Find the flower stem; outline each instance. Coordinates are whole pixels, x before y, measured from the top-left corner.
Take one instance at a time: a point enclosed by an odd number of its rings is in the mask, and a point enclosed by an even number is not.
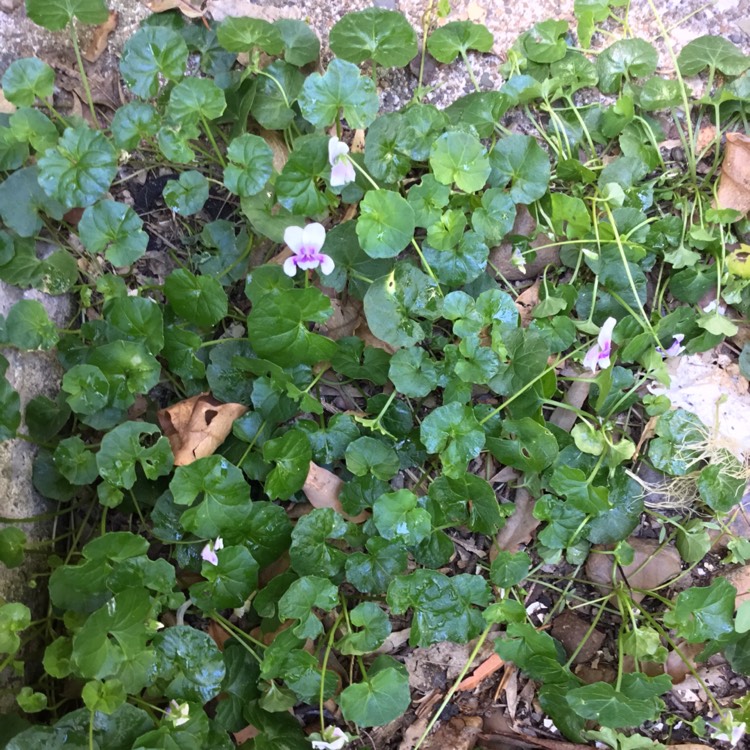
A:
[[[84,89],[94,125],[98,124],[97,117],[87,76],[85,71],[77,34],[73,23],[71,20],[69,27],[73,46],[82,83]]]

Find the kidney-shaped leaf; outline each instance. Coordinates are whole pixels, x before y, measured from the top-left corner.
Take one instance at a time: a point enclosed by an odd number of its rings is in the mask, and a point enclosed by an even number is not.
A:
[[[750,65],[750,56],[744,55],[739,48],[727,39],[721,36],[703,35],[689,42],[680,52],[677,58],[677,64],[683,76],[694,76],[701,72],[708,67],[712,71],[717,70],[727,76],[737,76],[744,72]]]
[[[203,327],[209,327],[215,324],[227,315],[228,303],[226,293],[218,280],[207,276],[197,276],[186,269],[177,269],[168,276],[164,285],[164,293],[170,305],[176,313],[190,322]]]
[[[489,181],[493,186],[504,187],[509,185],[510,197],[516,203],[528,204],[542,197],[546,192],[551,173],[549,158],[533,137],[516,134],[498,140],[490,155],[490,162],[492,169]]]
[[[12,61],[2,77],[2,85],[3,93],[7,100],[19,107],[32,107],[37,98],[45,99],[53,94],[55,78],[54,72],[50,66],[37,58],[24,58]]]
[[[339,57],[357,64],[371,59],[384,67],[405,67],[416,55],[418,50],[416,33],[404,16],[399,12],[376,7],[372,7],[365,10],[347,13],[331,29],[329,43],[332,51]]]
[[[485,443],[485,434],[478,422],[471,407],[457,402],[453,402],[436,408],[423,420],[420,429],[420,439],[429,453],[439,453],[446,474],[451,477],[463,476],[468,461],[478,456]]]
[[[250,134],[243,134],[231,142],[226,153],[231,163],[224,169],[224,183],[231,192],[242,197],[248,197],[256,194],[261,191],[273,172],[273,152],[263,138]]]
[[[360,204],[360,216],[357,222],[356,231],[362,248],[371,258],[385,258],[394,257],[400,253],[413,238],[415,226],[413,209],[407,201],[397,193],[384,190],[372,190],[367,193]]]
[[[116,266],[126,266],[136,261],[145,253],[148,243],[148,236],[143,230],[143,222],[130,206],[110,200],[102,200],[85,210],[78,226],[79,236],[87,250],[92,253],[104,252],[106,259]]]
[[[102,24],[108,19],[108,10],[104,0],[26,0],[26,8],[28,16],[34,23],[52,31],[63,30],[74,17],[81,22],[87,24]]]
[[[145,98],[155,97],[159,91],[161,76],[171,81],[179,81],[184,74],[187,65],[188,49],[183,37],[176,31],[165,26],[150,26],[139,29],[125,44],[120,64],[120,70],[125,81],[131,90],[138,96]]]
[[[278,28],[266,20],[248,17],[228,17],[221,22],[217,29],[217,36],[219,44],[228,51],[237,53],[246,52],[258,48],[271,55],[276,55],[282,52],[283,46],[282,36]]]
[[[449,22],[432,33],[427,42],[428,51],[437,60],[442,63],[450,63],[460,54],[464,54],[471,49],[483,52],[489,52],[492,48],[494,40],[492,35],[486,26],[466,20]]]
[[[368,671],[368,679],[364,682],[351,685],[343,690],[339,697],[339,703],[343,714],[347,721],[353,722],[360,726],[382,726],[401,716],[410,704],[409,679],[404,668],[391,657],[382,654],[375,661]]]
[[[454,183],[462,190],[466,192],[476,192],[484,186],[490,174],[490,164],[484,147],[476,137],[468,133],[457,131],[449,131],[440,136],[432,146],[430,154],[430,165],[437,181],[445,185],[450,185]]]
[[[599,75],[599,87],[603,93],[617,93],[623,78],[648,76],[654,72],[658,63],[658,54],[655,48],[643,39],[635,38],[618,40],[600,54],[597,59],[597,71]]]

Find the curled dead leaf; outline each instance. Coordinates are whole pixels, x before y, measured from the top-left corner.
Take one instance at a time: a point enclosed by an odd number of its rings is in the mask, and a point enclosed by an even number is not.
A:
[[[506,524],[498,533],[490,554],[491,559],[495,558],[498,550],[504,550],[512,552],[518,551],[522,545],[526,544],[531,540],[536,529],[541,524],[533,515],[533,509],[535,502],[528,490],[522,487],[516,491],[515,500],[515,509],[512,515],[506,519]]]
[[[519,313],[522,327],[527,327],[531,323],[534,308],[539,304],[540,298],[539,292],[541,284],[541,280],[537,279],[532,285],[525,290],[516,298],[515,303]]]
[[[169,441],[175,458],[174,462],[177,466],[189,464],[196,460],[213,454],[218,446],[222,444],[231,431],[233,422],[247,411],[247,407],[241,404],[220,402],[208,393],[201,393],[157,412],[157,417],[162,430]]]
[[[175,9],[179,10],[187,17],[193,19],[202,17],[205,13],[199,6],[202,4],[196,0],[194,4],[184,0],[144,0],[144,5],[154,13],[160,13]]]
[[[352,336],[362,321],[362,303],[351,296],[344,302],[337,298],[330,299],[333,312],[326,322],[322,332],[330,338],[337,341],[342,338]]]
[[[724,159],[721,170],[717,192],[716,201],[720,208],[731,208],[746,214],[750,209],[750,137],[742,133],[727,133]]]
[[[82,54],[85,60],[91,63],[96,62],[101,56],[106,49],[110,34],[115,30],[118,20],[118,13],[115,11],[110,11],[107,20],[93,29],[92,35],[90,41],[83,50]]]

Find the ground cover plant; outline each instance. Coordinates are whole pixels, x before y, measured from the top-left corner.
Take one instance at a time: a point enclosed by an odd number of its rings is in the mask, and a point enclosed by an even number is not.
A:
[[[725,39],[705,35],[672,56],[676,74],[660,76],[655,46],[627,34],[627,4],[621,0],[576,2],[577,28],[549,19],[521,35],[508,54],[499,91],[480,91],[470,61],[493,46],[489,30],[468,20],[434,25],[443,2],[426,12],[423,40],[399,13],[377,8],[345,15],[330,32],[331,60],[319,65],[319,41],[303,21],[230,18],[218,24],[172,12],[150,16],[124,47],[120,71],[130,97],[110,118],[91,104],[80,116],[59,110],[53,69],[39,59],[16,60],[2,77],[2,92],[17,110],[0,118],[0,279],[20,288],[76,297],[76,317],[59,328],[32,295],[16,303],[0,325],[2,345],[23,350],[55,350],[64,372],[59,398],[37,397],[23,408],[8,381],[0,379],[0,437],[38,444],[33,483],[53,504],[50,544],[34,548],[11,522],[0,530],[0,561],[11,568],[42,552],[50,566],[37,580],[49,593],[49,609],[38,617],[20,602],[0,602],[0,665],[27,677],[13,716],[3,717],[0,739],[8,750],[68,747],[92,749],[396,747],[415,725],[409,748],[426,747],[468,689],[490,707],[500,668],[532,686],[535,706],[552,721],[525,724],[538,741],[649,749],[696,737],[727,746],[741,742],[750,707],[740,691],[717,693],[698,672],[709,658],[750,675],[746,580],[723,576],[750,560],[750,547],[737,518],[747,478],[744,460],[720,439],[720,430],[661,394],[676,359],[722,347],[748,376],[750,348],[733,344],[750,307],[741,151],[750,99],[750,58]],[[380,112],[377,81],[421,55],[419,42],[441,64],[463,65],[476,90],[439,111],[420,78],[413,100],[397,112]],[[444,643],[469,644],[462,667],[417,721],[405,656]],[[70,32],[87,92],[75,26],[106,21],[103,0],[27,1],[28,15],[41,26]],[[702,711],[686,715],[669,691],[687,676],[706,692]],[[562,616],[584,625],[571,646],[555,624]],[[577,658],[598,635],[599,672]],[[505,733],[485,728],[476,745],[488,748]],[[698,578],[708,559],[717,575]]]

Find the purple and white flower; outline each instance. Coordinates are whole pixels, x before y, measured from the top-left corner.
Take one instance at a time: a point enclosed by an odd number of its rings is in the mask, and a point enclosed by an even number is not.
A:
[[[516,247],[513,252],[511,256],[511,264],[518,269],[521,273],[525,275],[526,271],[525,260],[520,248]]]
[[[325,239],[325,229],[320,223],[312,223],[302,228],[294,226],[287,227],[284,234],[284,241],[294,254],[283,263],[283,271],[289,276],[294,276],[298,268],[304,270],[320,267],[321,274],[328,275],[334,270],[334,261],[330,256],[321,252]]]
[[[661,347],[657,347],[657,351],[663,356],[670,357],[675,357],[682,353],[686,348],[680,344],[685,338],[684,334],[675,334],[673,337],[673,343],[666,349],[662,349]]]
[[[349,155],[349,146],[333,135],[328,144],[329,162],[331,166],[331,176],[330,183],[332,187],[344,186],[352,182],[357,178]]]
[[[213,565],[218,565],[218,558],[216,552],[219,550],[224,548],[224,543],[222,537],[217,537],[216,540],[205,545],[201,552],[201,558],[205,561]]]
[[[180,726],[188,722],[190,718],[189,713],[189,705],[187,702],[179,703],[175,700],[171,700],[165,713],[167,718],[175,727]]]
[[[326,727],[320,735],[313,735],[313,737],[317,736],[321,736],[322,740],[312,739],[312,745],[313,750],[342,750],[349,741],[349,736],[338,727]]]
[[[598,367],[602,369],[610,368],[611,362],[610,358],[612,343],[612,336],[613,330],[617,322],[614,317],[609,317],[601,327],[598,335],[597,342],[588,351],[583,360],[584,366],[595,373]]]

